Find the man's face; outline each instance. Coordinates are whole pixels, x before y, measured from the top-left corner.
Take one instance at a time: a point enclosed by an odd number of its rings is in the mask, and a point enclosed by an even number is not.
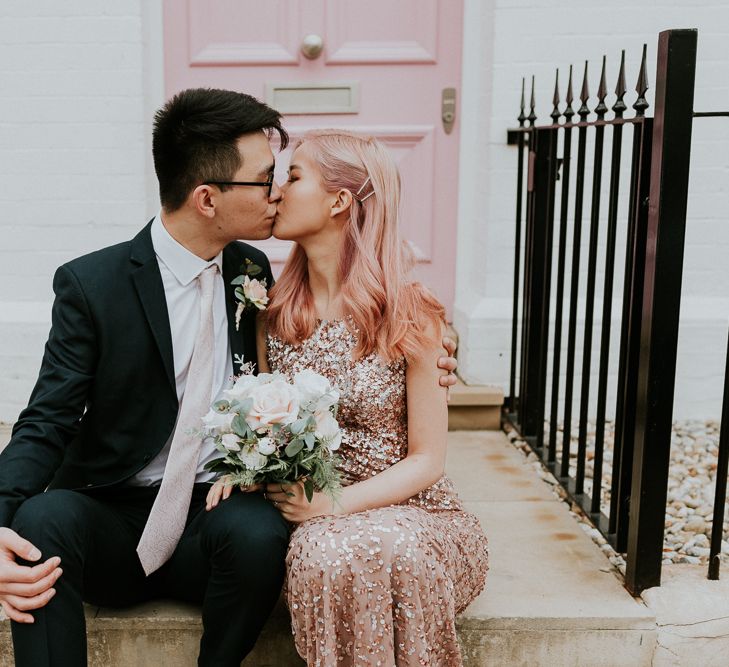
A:
[[[269,197],[267,187],[237,185],[231,186],[225,191],[218,191],[215,195],[215,221],[219,234],[228,241],[239,240],[258,240],[270,238],[277,205],[281,195],[278,185],[274,183]],[[242,136],[237,143],[241,158],[241,167],[229,180],[239,182],[265,182],[272,178],[274,167],[274,158],[266,135],[261,131]]]

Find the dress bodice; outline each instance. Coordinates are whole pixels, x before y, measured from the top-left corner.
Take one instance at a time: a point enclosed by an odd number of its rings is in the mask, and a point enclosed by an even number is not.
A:
[[[304,369],[311,369],[325,377],[340,390],[339,411],[337,417],[342,433],[342,442],[339,452],[344,484],[351,484],[375,475],[406,457],[408,446],[406,375],[407,364],[404,357],[386,363],[374,353],[355,360],[353,354],[357,341],[357,332],[351,319],[320,320],[312,336],[295,346],[269,334],[267,338],[267,357],[270,368],[289,377]],[[461,509],[461,504],[449,479],[443,476],[433,485],[405,502],[431,510],[448,510]]]

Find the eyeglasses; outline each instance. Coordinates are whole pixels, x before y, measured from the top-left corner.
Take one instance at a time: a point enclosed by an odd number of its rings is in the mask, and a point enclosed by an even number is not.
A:
[[[264,182],[248,182],[226,181],[207,181],[203,184],[207,185],[230,186],[254,186],[267,187],[267,197],[270,198],[271,193],[274,182],[272,175],[269,180]]]

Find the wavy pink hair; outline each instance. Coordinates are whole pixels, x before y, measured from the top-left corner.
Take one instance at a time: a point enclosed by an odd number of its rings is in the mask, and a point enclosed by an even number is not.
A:
[[[339,253],[339,267],[345,313],[350,316],[359,333],[355,356],[360,357],[375,352],[388,361],[403,356],[410,358],[426,347],[440,341],[445,312],[438,300],[420,284],[409,280],[408,275],[414,263],[414,256],[408,244],[398,234],[400,178],[396,165],[386,148],[376,139],[336,130],[320,130],[307,133],[295,146],[306,143],[319,167],[323,186],[328,193],[346,189],[353,194],[349,223],[346,227]],[[294,345],[311,335],[318,324],[308,279],[307,258],[303,249],[295,244],[278,281],[269,293],[271,299],[266,315],[269,332]],[[357,198],[356,194],[369,175],[370,182]],[[374,194],[361,202],[373,188]]]

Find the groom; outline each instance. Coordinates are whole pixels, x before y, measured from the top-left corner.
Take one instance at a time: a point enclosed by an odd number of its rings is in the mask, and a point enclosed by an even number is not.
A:
[[[19,415],[10,443],[0,455],[0,603],[11,620],[17,666],[86,665],[86,641],[83,602],[119,607],[160,596],[202,603],[203,632],[199,665],[238,665],[251,650],[281,591],[288,530],[280,514],[260,493],[236,494],[210,514],[204,509],[211,476],[203,466],[217,454],[212,443],[196,437],[192,431],[235,371],[233,359],[256,363],[254,313],[245,314],[237,331],[232,281],[248,259],[262,268],[269,287],[274,279],[264,253],[236,239],[268,239],[281,193],[273,180],[274,160],[267,138],[275,131],[285,148],[288,138],[277,112],[247,95],[225,90],[193,89],[180,92],[156,114],[152,148],[163,210],[133,239],[61,265],[55,275],[52,326],[38,379],[27,408]],[[456,360],[442,357],[439,367],[452,371]],[[443,386],[456,382],[452,375],[442,376]]]

